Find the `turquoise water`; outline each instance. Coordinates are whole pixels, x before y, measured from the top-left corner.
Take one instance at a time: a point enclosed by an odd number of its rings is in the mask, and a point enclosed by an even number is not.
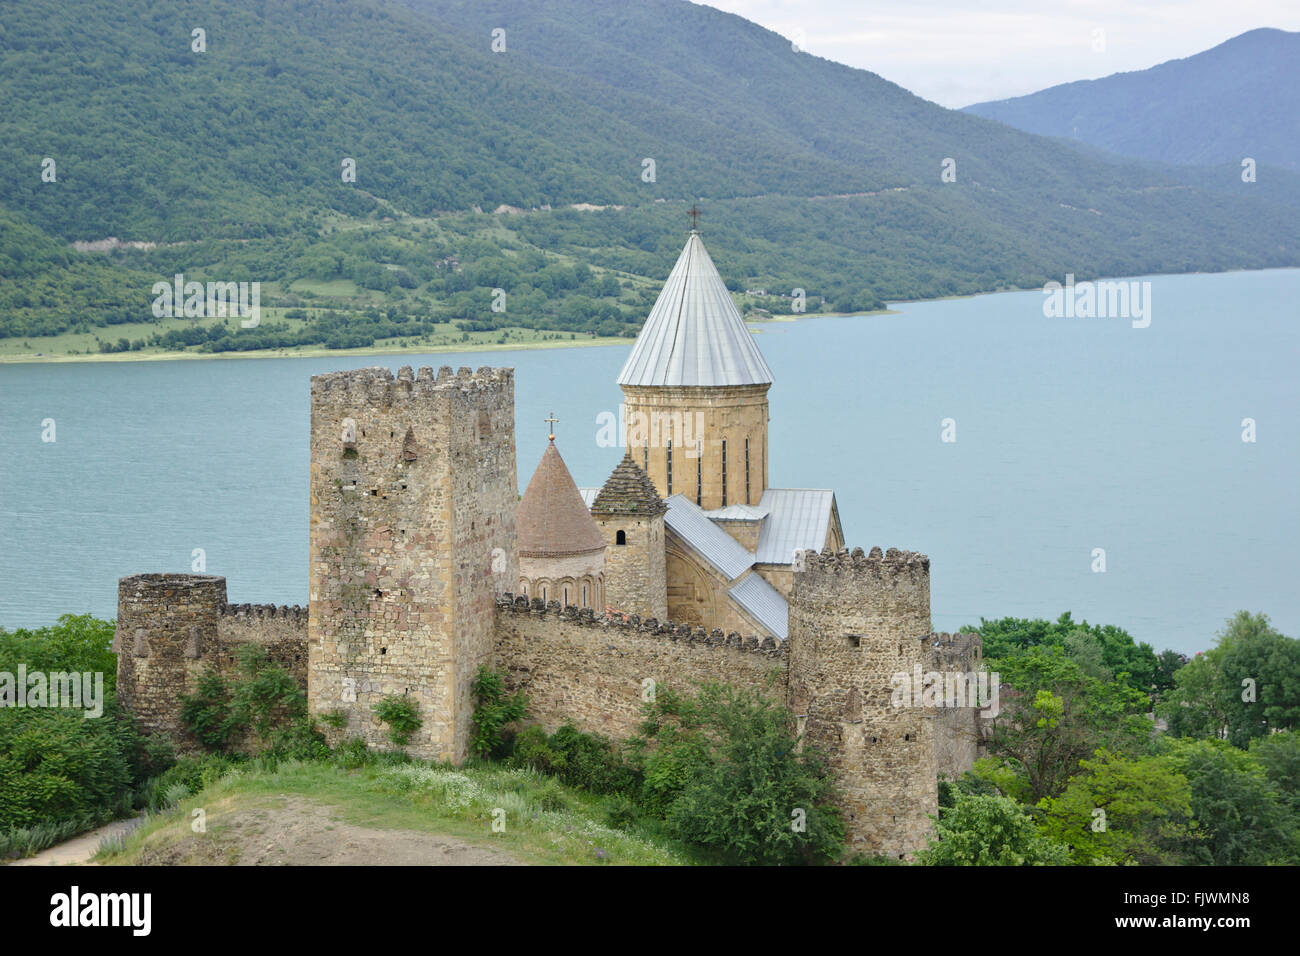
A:
[[[771,391],[771,482],[778,487],[833,487],[849,545],[918,549],[931,555],[933,624],[946,631],[992,616],[1055,616],[1068,609],[1078,618],[1124,626],[1138,639],[1190,653],[1210,645],[1224,618],[1240,608],[1266,612],[1284,633],[1300,637],[1300,590],[1297,586],[1300,464],[1300,269],[1151,278],[1151,325],[1135,330],[1127,319],[1045,319],[1039,291],[897,305],[898,315],[813,319],[762,325],[758,341],[777,380]],[[628,349],[621,346],[562,350],[356,357],[0,366],[0,627],[36,626],[67,612],[114,613],[117,578],[142,571],[190,571],[194,549],[204,549],[207,572],[226,575],[232,602],[306,603],[308,380],[313,373],[358,365],[516,366],[517,444],[522,489],[545,448],[548,412],[555,411],[559,447],[580,486],[602,483],[622,451],[598,445],[597,415],[618,409],[617,375]],[[1258,441],[1242,442],[1242,419],[1256,420]],[[944,418],[956,420],[956,442],[940,441]],[[1105,548],[1106,573],[1092,572],[1094,548]],[[54,419],[56,442],[41,441],[43,420]]]

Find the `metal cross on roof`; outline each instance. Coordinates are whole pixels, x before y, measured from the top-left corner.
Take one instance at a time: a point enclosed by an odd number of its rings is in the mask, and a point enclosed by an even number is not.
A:
[[[554,415],[553,410],[547,419],[543,420],[550,425],[550,429],[549,440],[554,441],[555,437],[553,430],[553,425],[559,421]]]
[[[700,214],[700,212],[694,203],[688,213],[692,219],[692,231],[695,231],[697,226],[697,220]]]

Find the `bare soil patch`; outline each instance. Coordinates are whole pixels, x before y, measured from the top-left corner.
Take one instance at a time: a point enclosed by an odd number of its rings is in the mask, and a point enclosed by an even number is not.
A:
[[[468,844],[456,837],[419,831],[373,828],[339,821],[335,808],[300,797],[279,797],[268,804],[209,813],[206,834],[186,834],[182,839],[163,842],[164,832],[156,834],[157,844],[144,846],[137,859],[138,865],[337,865],[484,866],[523,865],[521,861],[503,851]]]

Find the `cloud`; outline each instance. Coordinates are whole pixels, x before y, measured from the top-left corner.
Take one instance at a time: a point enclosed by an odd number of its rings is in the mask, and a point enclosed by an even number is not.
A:
[[[742,16],[787,37],[800,36],[802,48],[815,55],[875,72],[921,96],[949,107],[1021,95],[1057,84],[1147,68],[1168,60],[1192,55],[1259,26],[1300,31],[1300,6],[1291,0],[1169,0],[1134,4],[1131,0],[1004,0],[997,2],[938,0],[899,0],[887,6],[854,0],[713,0],[708,5]],[[1102,50],[1096,50],[1097,29],[1102,31]]]

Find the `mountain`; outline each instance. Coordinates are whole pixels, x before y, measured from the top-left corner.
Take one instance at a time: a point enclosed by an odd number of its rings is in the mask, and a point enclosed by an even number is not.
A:
[[[1257,28],[1188,58],[1169,61],[1148,69],[1060,85],[1021,97],[971,105],[964,110],[1039,135],[1071,138],[1119,154],[1177,164],[1240,163],[1244,157],[1300,171],[1300,33]]]
[[[0,165],[14,172],[0,180],[0,274],[20,263],[19,281],[0,284],[0,337],[90,334],[109,324],[124,326],[120,347],[258,348],[320,343],[340,346],[454,331],[467,343],[519,329],[633,335],[681,245],[687,204],[699,200],[706,211],[701,225],[719,267],[739,288],[806,289],[814,308],[871,309],[885,301],[1040,285],[1049,278],[1295,265],[1300,258],[1292,206],[1300,205],[1300,178],[1277,178],[1266,193],[1243,186],[1232,166],[1195,173],[1110,157],[929,103],[872,74],[794,51],[787,40],[738,17],[680,0],[510,2],[476,0],[28,0],[7,6],[0,30]],[[197,279],[262,281],[275,324],[238,336],[198,321],[183,329],[150,326],[149,285],[178,271]],[[92,254],[68,248],[108,237],[124,241]],[[494,287],[511,293],[509,313],[489,309]],[[57,182],[39,176],[46,157],[57,163]],[[779,310],[782,301],[769,296],[745,304]],[[940,181],[948,159],[955,163],[956,182]],[[204,29],[205,50],[194,50],[193,29]],[[341,173],[354,160],[355,183]]]

